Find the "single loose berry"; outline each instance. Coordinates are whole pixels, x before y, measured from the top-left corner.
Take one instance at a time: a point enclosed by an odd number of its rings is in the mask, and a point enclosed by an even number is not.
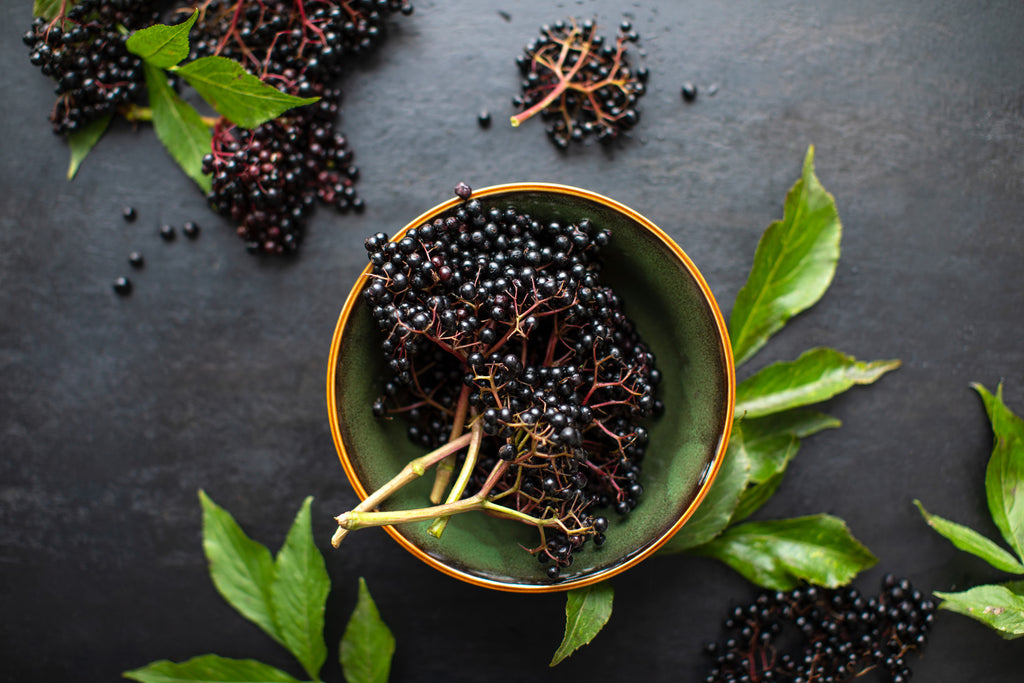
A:
[[[176,236],[176,231],[174,227],[170,225],[165,224],[160,227],[159,232],[160,237],[166,242],[170,242],[174,240]]]
[[[697,86],[690,82],[685,82],[681,88],[681,97],[687,102],[693,102],[696,98],[698,93]]]
[[[195,239],[199,236],[200,232],[200,227],[195,223],[191,221],[188,221],[183,224],[182,228],[182,232],[190,239]]]
[[[478,114],[478,123],[481,128],[486,129],[490,127],[491,123],[491,116],[488,111],[484,110]]]
[[[132,289],[132,282],[126,277],[117,277],[113,284],[113,288],[116,293],[123,296],[129,294]]]
[[[137,210],[133,207],[129,206],[122,209],[122,216],[126,222],[134,222],[137,217]]]
[[[144,265],[144,259],[143,255],[139,252],[131,252],[128,257],[129,264],[136,269],[141,269]]]

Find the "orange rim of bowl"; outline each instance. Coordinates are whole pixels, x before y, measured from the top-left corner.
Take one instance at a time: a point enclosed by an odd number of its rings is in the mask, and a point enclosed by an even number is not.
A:
[[[712,463],[694,499],[672,527],[643,550],[616,565],[595,573],[553,584],[526,584],[506,582],[480,577],[454,568],[425,552],[393,526],[383,526],[384,530],[407,551],[430,566],[448,575],[477,586],[509,592],[528,593],[558,592],[588,586],[612,577],[634,566],[654,553],[663,545],[689,520],[706,496],[723,462],[731,432],[735,405],[735,368],[727,326],[709,286],[691,259],[671,237],[642,215],[615,200],[581,188],[551,183],[508,183],[473,191],[472,199],[480,199],[498,194],[527,191],[572,195],[604,205],[633,219],[661,241],[683,264],[698,285],[712,313],[717,329],[726,372],[727,398],[725,421]],[[368,264],[357,279],[347,298],[339,316],[332,340],[327,372],[327,395],[328,413],[332,436],[340,461],[349,480],[361,501],[370,494],[359,479],[342,440],[337,410],[337,398],[335,393],[337,362],[342,335],[351,313],[370,274],[372,267]],[[392,237],[392,242],[401,239],[409,229],[420,226],[463,202],[459,197],[453,198],[419,215]]]

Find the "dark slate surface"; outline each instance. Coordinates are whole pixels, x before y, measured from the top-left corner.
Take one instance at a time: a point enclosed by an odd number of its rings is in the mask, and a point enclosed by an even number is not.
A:
[[[236,515],[251,535],[276,549],[304,496],[314,495],[315,530],[334,582],[326,634],[333,647],[354,604],[357,578],[364,575],[398,641],[393,681],[700,680],[706,667],[700,648],[735,601],[750,600],[757,590],[714,561],[682,557],[653,559],[615,580],[615,614],[596,642],[553,671],[545,666],[561,637],[564,598],[494,593],[452,580],[416,561],[381,532],[362,532],[338,552],[328,548],[332,516],[355,503],[335,455],[326,415],[324,384],[328,346],[341,303],[362,264],[362,240],[377,229],[392,230],[447,196],[459,179],[478,187],[513,180],[558,181],[605,193],[643,212],[677,239],[703,271],[726,313],[745,278],[760,232],[777,216],[809,143],[816,145],[818,174],[837,200],[844,226],[843,253],[834,284],[819,305],[793,322],[742,374],[815,345],[831,345],[864,359],[900,358],[904,366],[874,387],[853,391],[827,406],[845,426],[809,439],[763,519],[827,512],[841,516],[881,560],[857,584],[874,592],[885,571],[905,575],[925,590],[947,590],[1005,578],[928,531],[910,502],[918,496],[934,511],[996,536],[984,503],[983,474],[991,442],[984,411],[968,383],[1005,384],[1009,406],[1024,413],[1024,220],[1024,7],[1018,2],[656,2],[418,2],[414,16],[399,21],[384,51],[346,76],[342,125],[363,169],[360,190],[370,208],[360,217],[317,212],[300,257],[288,261],[254,259],[166,155],[149,128],[116,123],[71,184],[64,180],[67,145],[48,130],[52,86],[29,64],[20,37],[31,20],[26,0],[2,8],[3,97],[0,101],[0,306],[0,680],[107,681],[157,658],[181,660],[203,652],[258,658],[300,673],[280,649],[223,603],[208,580],[200,543],[199,487]],[[503,125],[519,83],[513,59],[539,26],[573,13],[614,28],[626,14],[641,33],[652,80],[635,137],[609,150],[589,146],[560,155],[545,139],[538,120],[514,130]],[[924,657],[912,659],[917,681],[1020,681],[1021,647],[956,614],[942,613]],[[158,225],[200,222],[201,239],[161,243]],[[136,282],[130,298],[114,296],[110,282],[126,273]],[[678,96],[683,81],[698,83],[702,94],[688,106]],[[146,269],[131,273],[125,258],[134,249],[146,254]],[[479,109],[490,109],[496,123],[485,132],[475,122]],[[135,205],[140,219],[127,225],[119,213]],[[332,654],[325,676],[342,678]]]

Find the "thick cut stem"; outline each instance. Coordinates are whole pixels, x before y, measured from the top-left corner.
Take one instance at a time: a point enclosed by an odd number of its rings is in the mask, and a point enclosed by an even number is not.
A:
[[[483,420],[477,419],[471,430],[471,440],[463,466],[457,479],[446,501],[448,505],[462,498],[476,464],[483,435]],[[437,538],[441,537],[447,524],[449,517],[440,517],[431,524],[427,531]]]
[[[439,504],[443,498],[455,466],[455,457],[454,452],[439,464],[435,474],[435,478],[429,498],[431,503]],[[457,405],[449,442],[461,436],[465,425],[465,420],[468,413],[468,402],[470,387],[464,384],[461,390]]]
[[[338,547],[347,533],[346,528],[341,525],[341,519],[347,515],[354,513],[363,513],[374,509],[397,491],[412,481],[422,476],[429,467],[451,455],[470,443],[473,434],[466,434],[425,455],[411,461],[394,477],[384,485],[375,491],[351,511],[337,517],[339,528],[331,539],[332,546]]]

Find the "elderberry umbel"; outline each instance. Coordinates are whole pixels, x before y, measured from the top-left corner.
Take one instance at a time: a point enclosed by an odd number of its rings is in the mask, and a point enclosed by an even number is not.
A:
[[[354,186],[359,174],[345,136],[336,129],[342,92],[331,85],[352,56],[362,55],[379,46],[385,34],[386,17],[394,13],[411,14],[412,5],[402,0],[214,0],[207,2],[193,30],[192,58],[217,55],[238,60],[250,73],[282,91],[302,97],[322,97],[319,103],[298,108],[253,130],[241,129],[222,122],[215,128],[211,153],[204,160],[203,170],[214,177],[209,198],[219,212],[234,222],[237,232],[252,253],[293,253],[301,242],[306,224],[318,200],[343,212],[351,210],[360,211],[365,207]]]
[[[574,19],[542,27],[540,37],[527,45],[517,61],[522,78],[521,93],[512,103],[522,111],[511,119],[513,127],[538,113],[545,122],[549,139],[559,148],[567,148],[570,142],[580,142],[592,135],[604,143],[611,142],[639,122],[638,99],[646,92],[647,68],[632,69],[629,61],[627,46],[639,39],[629,22],[624,22],[614,43],[606,43],[604,36],[597,35],[594,21],[579,22]]]
[[[413,229],[396,241],[379,232],[365,242],[373,272],[363,295],[380,332],[388,376],[373,412],[382,419],[404,418],[410,439],[429,452],[421,462],[438,465],[432,502],[441,503],[454,470],[461,472],[445,503],[420,511],[395,512],[404,521],[437,518],[457,511],[480,510],[537,526],[541,542],[529,550],[554,578],[573,562],[573,554],[589,543],[602,546],[611,530],[607,514],[629,515],[644,493],[639,474],[649,438],[645,422],[664,408],[654,394],[660,379],[653,354],[641,339],[619,296],[601,278],[600,251],[610,240],[610,232],[586,218],[570,223],[525,213],[512,206],[469,198],[447,214]],[[337,518],[344,530],[383,523],[390,513],[369,512],[383,499],[375,493],[354,511]]]
[[[344,135],[335,131],[340,91],[315,85],[311,91],[322,98],[316,103],[296,109],[251,130],[243,129],[222,121],[214,128],[213,151],[203,158],[203,172],[212,174],[212,187],[209,198],[216,210],[235,223],[237,232],[252,252],[283,253],[296,251],[301,241],[305,226],[317,200],[332,206],[341,211],[362,210],[364,206],[355,189],[358,171]]]
[[[121,29],[130,31],[153,24],[157,16],[153,9],[154,2],[143,0],[82,0],[76,4],[63,3],[56,17],[49,21],[37,17],[23,40],[31,48],[30,62],[57,83],[55,93],[58,97],[50,116],[54,131],[60,134],[72,133],[94,120],[113,113],[118,106],[129,102],[143,87],[143,70],[139,59],[128,52],[125,46],[128,34]]]
[[[194,27],[193,57],[219,55],[239,61],[252,73],[272,83],[289,69],[298,73],[303,81],[323,84],[340,75],[349,56],[366,54],[380,45],[386,33],[386,18],[393,13],[411,14],[414,6],[403,0],[210,0],[204,6],[204,11]]]
[[[907,662],[907,655],[924,647],[934,620],[935,604],[911,586],[909,580],[887,575],[883,580],[883,591],[876,597],[865,597],[855,588],[830,590],[816,587],[805,587],[786,592],[763,593],[751,605],[735,607],[724,624],[725,640],[708,644],[706,651],[714,660],[714,666],[704,680],[708,683],[768,682],[805,683],[841,683],[875,671],[883,676],[871,679],[902,683],[910,680],[912,673]]]

